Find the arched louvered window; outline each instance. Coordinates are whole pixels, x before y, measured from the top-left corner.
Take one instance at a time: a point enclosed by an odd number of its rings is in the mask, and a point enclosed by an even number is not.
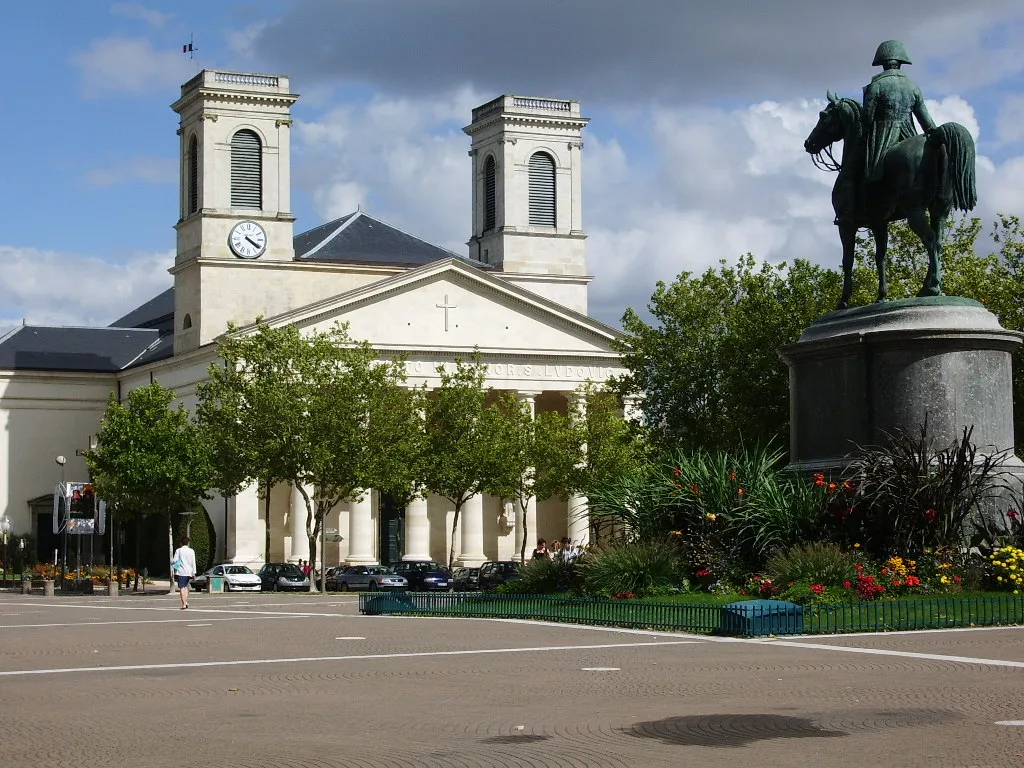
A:
[[[235,133],[231,142],[231,207],[262,209],[262,162],[261,143],[257,134],[250,130],[244,129]]]
[[[192,328],[192,320],[190,314],[186,314],[183,321],[182,326],[183,329],[188,329]]]
[[[548,153],[538,152],[531,156],[529,163],[529,224],[554,227],[556,223],[555,184],[555,164],[553,159]]]
[[[494,229],[496,225],[496,164],[493,155],[487,157],[484,167],[484,231],[488,231]]]
[[[199,207],[198,201],[199,175],[198,143],[197,138],[194,134],[190,137],[188,148],[187,195],[187,207],[186,214],[191,214],[197,212]]]

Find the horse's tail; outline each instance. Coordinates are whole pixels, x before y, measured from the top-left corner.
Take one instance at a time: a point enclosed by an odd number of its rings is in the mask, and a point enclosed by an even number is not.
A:
[[[976,154],[974,141],[969,131],[963,126],[954,122],[949,122],[937,127],[933,133],[945,148],[948,160],[946,168],[940,171],[939,188],[941,196],[949,199],[953,207],[962,211],[971,211],[977,205],[976,171]]]

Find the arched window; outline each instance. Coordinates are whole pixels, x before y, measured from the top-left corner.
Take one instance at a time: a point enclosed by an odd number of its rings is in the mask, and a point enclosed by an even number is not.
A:
[[[489,155],[485,161],[484,170],[484,221],[483,228],[485,232],[494,229],[496,225],[496,164],[493,155]]]
[[[187,204],[186,215],[197,212],[199,207],[198,202],[199,176],[198,145],[197,137],[194,133],[190,138],[188,146],[187,175]]]
[[[257,134],[253,130],[244,129],[235,133],[231,142],[231,207],[262,209],[262,162],[261,143]]]
[[[556,223],[555,171],[555,164],[552,156],[544,152],[537,152],[531,156],[529,163],[529,224],[554,227]]]
[[[192,320],[190,314],[186,314],[183,321],[182,326],[183,329],[190,329],[192,326]]]

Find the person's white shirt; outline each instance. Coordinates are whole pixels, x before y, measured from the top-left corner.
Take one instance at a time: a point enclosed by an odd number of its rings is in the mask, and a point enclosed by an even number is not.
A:
[[[172,557],[172,563],[176,562],[180,559],[182,566],[174,569],[174,575],[194,577],[197,571],[195,551],[189,545],[185,545],[178,548],[174,553]]]

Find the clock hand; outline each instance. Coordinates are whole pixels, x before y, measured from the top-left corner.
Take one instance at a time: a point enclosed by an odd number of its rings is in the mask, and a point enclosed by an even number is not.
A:
[[[252,245],[258,249],[261,247],[260,244],[255,241],[250,237],[246,235],[245,240],[247,241]]]

